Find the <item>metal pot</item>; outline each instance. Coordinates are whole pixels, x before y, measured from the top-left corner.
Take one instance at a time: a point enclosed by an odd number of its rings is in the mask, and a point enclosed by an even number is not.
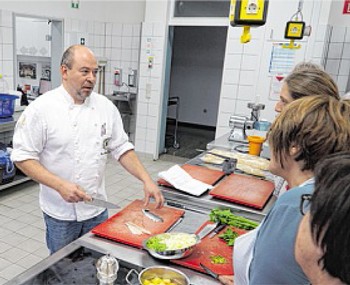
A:
[[[130,279],[133,274],[137,274],[138,276],[138,280],[139,284],[144,285],[145,280],[151,280],[155,278],[169,279],[174,283],[178,284],[179,285],[190,285],[190,281],[189,279],[185,274],[178,270],[174,269],[170,267],[162,266],[153,266],[144,269],[140,273],[136,270],[135,269],[131,269],[128,273],[126,277],[126,280],[129,285],[133,285],[134,284]]]

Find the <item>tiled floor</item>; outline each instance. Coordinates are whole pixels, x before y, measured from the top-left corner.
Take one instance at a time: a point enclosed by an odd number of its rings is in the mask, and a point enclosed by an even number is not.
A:
[[[1,191],[0,192],[0,223],[1,227],[0,234],[0,285],[11,279],[48,256],[48,252],[45,242],[45,227],[43,221],[42,213],[39,207],[38,198],[39,187],[37,183],[33,182],[29,182]],[[109,200],[124,206],[134,200],[143,197],[142,184],[135,178],[129,174],[114,160],[110,159],[107,166],[106,175],[106,184]],[[156,181],[158,172],[164,170],[177,163],[181,164],[189,159],[167,155],[163,155],[158,161],[153,161],[149,156],[139,155],[142,162],[155,181]],[[110,215],[115,214],[111,210]]]

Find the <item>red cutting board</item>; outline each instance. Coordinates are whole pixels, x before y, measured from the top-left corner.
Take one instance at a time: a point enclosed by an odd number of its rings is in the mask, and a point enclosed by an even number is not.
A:
[[[274,190],[274,183],[268,181],[253,177],[244,175],[236,174],[232,174],[228,176],[209,192],[209,194],[215,197],[233,202],[239,204],[247,205],[247,206],[259,209],[263,208],[270,197]]]
[[[202,239],[200,243],[196,245],[196,246],[191,254],[185,258],[181,259],[171,260],[171,262],[190,268],[197,271],[204,272],[204,271],[200,266],[200,262],[206,266],[214,272],[220,275],[233,275],[233,247],[226,244],[227,243],[217,236],[225,231],[229,227],[227,226],[217,234],[210,240],[209,235]],[[217,255],[223,256],[226,259],[227,263],[223,264],[212,264],[210,257]],[[232,227],[231,228],[235,231],[240,235],[241,235],[247,232],[247,230],[239,229]],[[206,221],[195,233],[199,233],[202,228],[206,225],[212,222]]]
[[[144,202],[141,200],[135,200],[120,211],[99,225],[92,229],[92,233],[96,234],[96,235],[123,243],[140,248],[142,248],[142,241],[151,235],[146,234],[136,235],[131,233],[131,232],[125,224],[125,222],[131,222],[148,230],[152,235],[162,233],[167,231],[180,217],[184,215],[184,210],[181,210],[165,206],[160,209],[155,209],[155,204],[148,205],[147,208],[157,215],[163,218],[164,222],[154,222],[143,214],[141,210],[144,206]]]
[[[209,169],[205,167],[196,165],[185,164],[181,166],[191,177],[198,180],[210,185],[213,185],[222,178],[225,174],[224,172],[219,170]],[[163,179],[158,179],[158,184],[161,185],[165,186],[172,187],[172,185]]]

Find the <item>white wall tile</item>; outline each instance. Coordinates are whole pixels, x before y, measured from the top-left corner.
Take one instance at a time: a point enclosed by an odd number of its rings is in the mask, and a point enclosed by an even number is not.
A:
[[[131,61],[131,50],[123,49],[122,48],[121,59],[124,61]]]
[[[148,127],[146,137],[147,142],[150,142],[155,143],[157,138],[157,130],[155,129],[149,129]]]
[[[137,117],[136,126],[138,128],[145,128],[146,130],[147,126],[147,116],[143,115],[140,115],[138,111],[137,113]]]
[[[6,44],[2,45],[2,59],[5,60],[13,60],[13,48],[14,48],[12,44]]]
[[[13,12],[4,10],[1,10],[0,21],[0,26],[8,27],[12,28],[13,26]]]
[[[112,31],[112,35],[115,36],[122,36],[122,26],[124,26],[120,23],[113,23]]]
[[[337,75],[339,71],[340,61],[341,60],[335,59],[328,59],[326,63],[325,69],[326,71],[327,72],[333,75]]]
[[[13,29],[8,27],[1,27],[0,30],[2,34],[2,40],[4,44],[13,44]]]
[[[333,26],[331,38],[330,42],[331,41],[333,43],[337,42],[339,43],[343,43],[345,38],[345,35],[346,27]]]
[[[158,64],[154,64],[152,68],[150,70],[147,65],[147,68],[149,75],[153,77],[154,78],[161,78],[162,74],[162,68],[164,67]]]
[[[111,43],[113,48],[121,48],[122,46],[122,37],[118,36],[112,36],[112,43]]]
[[[135,139],[138,140],[145,140],[146,136],[146,129],[144,128],[139,127],[141,128],[137,128],[137,131],[135,135]]]
[[[340,59],[342,55],[343,47],[343,43],[330,43],[329,46],[328,55],[328,59]]]
[[[164,37],[165,35],[166,29],[166,25],[163,23],[154,23],[153,26],[153,36],[158,37]]]
[[[227,54],[225,58],[225,64],[228,68],[233,69],[239,69],[241,65],[242,55],[238,54]]]
[[[148,114],[158,114],[159,110],[159,105],[155,104],[150,104],[152,103],[148,104]]]
[[[242,29],[235,27],[229,26],[229,32],[228,30],[229,39],[239,40],[241,36],[242,32]]]
[[[237,54],[241,55],[243,52],[243,44],[240,43],[235,40],[229,40],[227,47],[227,54]]]
[[[250,114],[250,110],[247,106],[247,105],[249,101],[241,100],[237,100],[236,103],[236,107],[234,113],[234,114],[248,116],[249,118]]]
[[[240,85],[238,89],[238,94],[237,98],[241,100],[245,100],[254,101],[255,97],[256,97],[255,90],[255,86],[248,86]]]
[[[148,105],[149,104],[140,102],[138,103],[137,112],[140,116],[141,115],[147,116],[148,114]]]
[[[123,24],[122,31],[122,36],[125,37],[131,37],[133,34],[133,25],[131,24]]]
[[[241,85],[253,85],[257,83],[256,81],[257,73],[256,71],[242,71],[240,72],[239,83]]]
[[[350,43],[350,27],[347,27],[346,30],[345,42],[348,43]]]
[[[140,37],[133,37],[132,40],[132,49],[139,49],[140,47]]]
[[[113,23],[106,23],[105,25],[106,35],[111,36],[112,34],[113,27]]]
[[[151,114],[149,114],[147,118],[147,129],[156,129],[158,124],[157,125],[158,121],[158,117],[156,116],[151,116]]]
[[[218,138],[230,132],[231,128],[230,130],[230,127],[220,127],[222,126],[216,128],[215,138]]]
[[[338,76],[337,84],[340,91],[346,91],[348,81],[349,77],[348,75],[346,76]]]
[[[226,84],[225,83],[222,87],[220,95],[221,98],[236,99],[237,97],[238,89],[238,85]]]
[[[79,20],[77,19],[71,19],[71,31],[78,32],[79,32],[80,25],[79,24]]]
[[[350,59],[345,59],[341,60],[340,64],[339,75],[344,75],[349,76],[350,74]]]
[[[239,80],[239,72],[238,70],[230,69],[225,69],[223,73],[223,80],[224,84],[238,84]]]
[[[132,33],[133,37],[140,37],[141,35],[141,24],[133,24],[132,27],[133,31]]]
[[[88,22],[84,20],[79,20],[79,27],[77,31],[87,33],[89,32],[88,26]]]
[[[102,22],[94,22],[94,34],[97,35],[104,35],[105,33],[105,28],[104,30],[105,24]]]
[[[343,50],[343,54],[342,58],[345,59],[350,59],[350,43],[345,43],[344,46]]]
[[[3,63],[3,74],[9,75],[12,76],[13,74],[14,67],[13,64],[13,60],[4,60],[2,61]]]
[[[235,101],[234,99],[222,98],[220,101],[221,108],[221,112],[230,113],[232,112],[233,114],[235,107]]]
[[[316,57],[322,57],[323,55],[324,48],[325,44],[324,42],[316,42],[314,43],[313,52],[313,56]]]
[[[321,41],[321,42],[325,41],[327,29],[327,25],[318,25],[315,32],[315,41]]]
[[[146,149],[145,144],[146,144],[144,139],[140,140],[136,139],[135,142],[135,151],[143,153],[147,152],[146,151]],[[139,130],[136,130],[136,136],[138,131]]]
[[[254,55],[244,55],[242,59],[242,70],[256,70],[256,69],[259,65],[259,57]]]
[[[142,25],[142,36],[144,37],[148,37],[153,35],[153,24],[151,23],[147,23],[143,22]]]
[[[132,37],[127,37],[123,36],[122,39],[122,48],[125,49],[131,49],[132,47]]]

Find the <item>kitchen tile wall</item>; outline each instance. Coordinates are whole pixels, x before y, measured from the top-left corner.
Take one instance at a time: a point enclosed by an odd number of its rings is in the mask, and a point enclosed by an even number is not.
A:
[[[325,68],[328,73],[330,73],[334,80],[337,82],[340,94],[343,95],[347,90],[349,80],[350,68],[350,27],[335,27],[337,26],[329,27],[328,25],[328,34],[326,34],[326,39],[325,43],[327,49],[325,63]]]
[[[140,54],[140,72],[139,93],[137,111],[137,118],[136,125],[137,131],[135,141],[136,149],[141,152],[152,153],[154,155],[160,129],[158,122],[160,121],[160,113],[163,97],[163,91],[162,68],[165,54],[164,50],[166,30],[166,26],[165,23],[151,23],[147,22],[142,24],[142,32]],[[152,68],[148,68],[148,60],[149,56],[153,56],[153,63]]]
[[[8,11],[0,10],[0,73],[3,74],[4,78],[8,83],[10,88],[14,85],[14,80],[13,75],[14,77],[13,66],[13,46],[14,42],[13,37],[13,28],[12,15],[13,13]]]

